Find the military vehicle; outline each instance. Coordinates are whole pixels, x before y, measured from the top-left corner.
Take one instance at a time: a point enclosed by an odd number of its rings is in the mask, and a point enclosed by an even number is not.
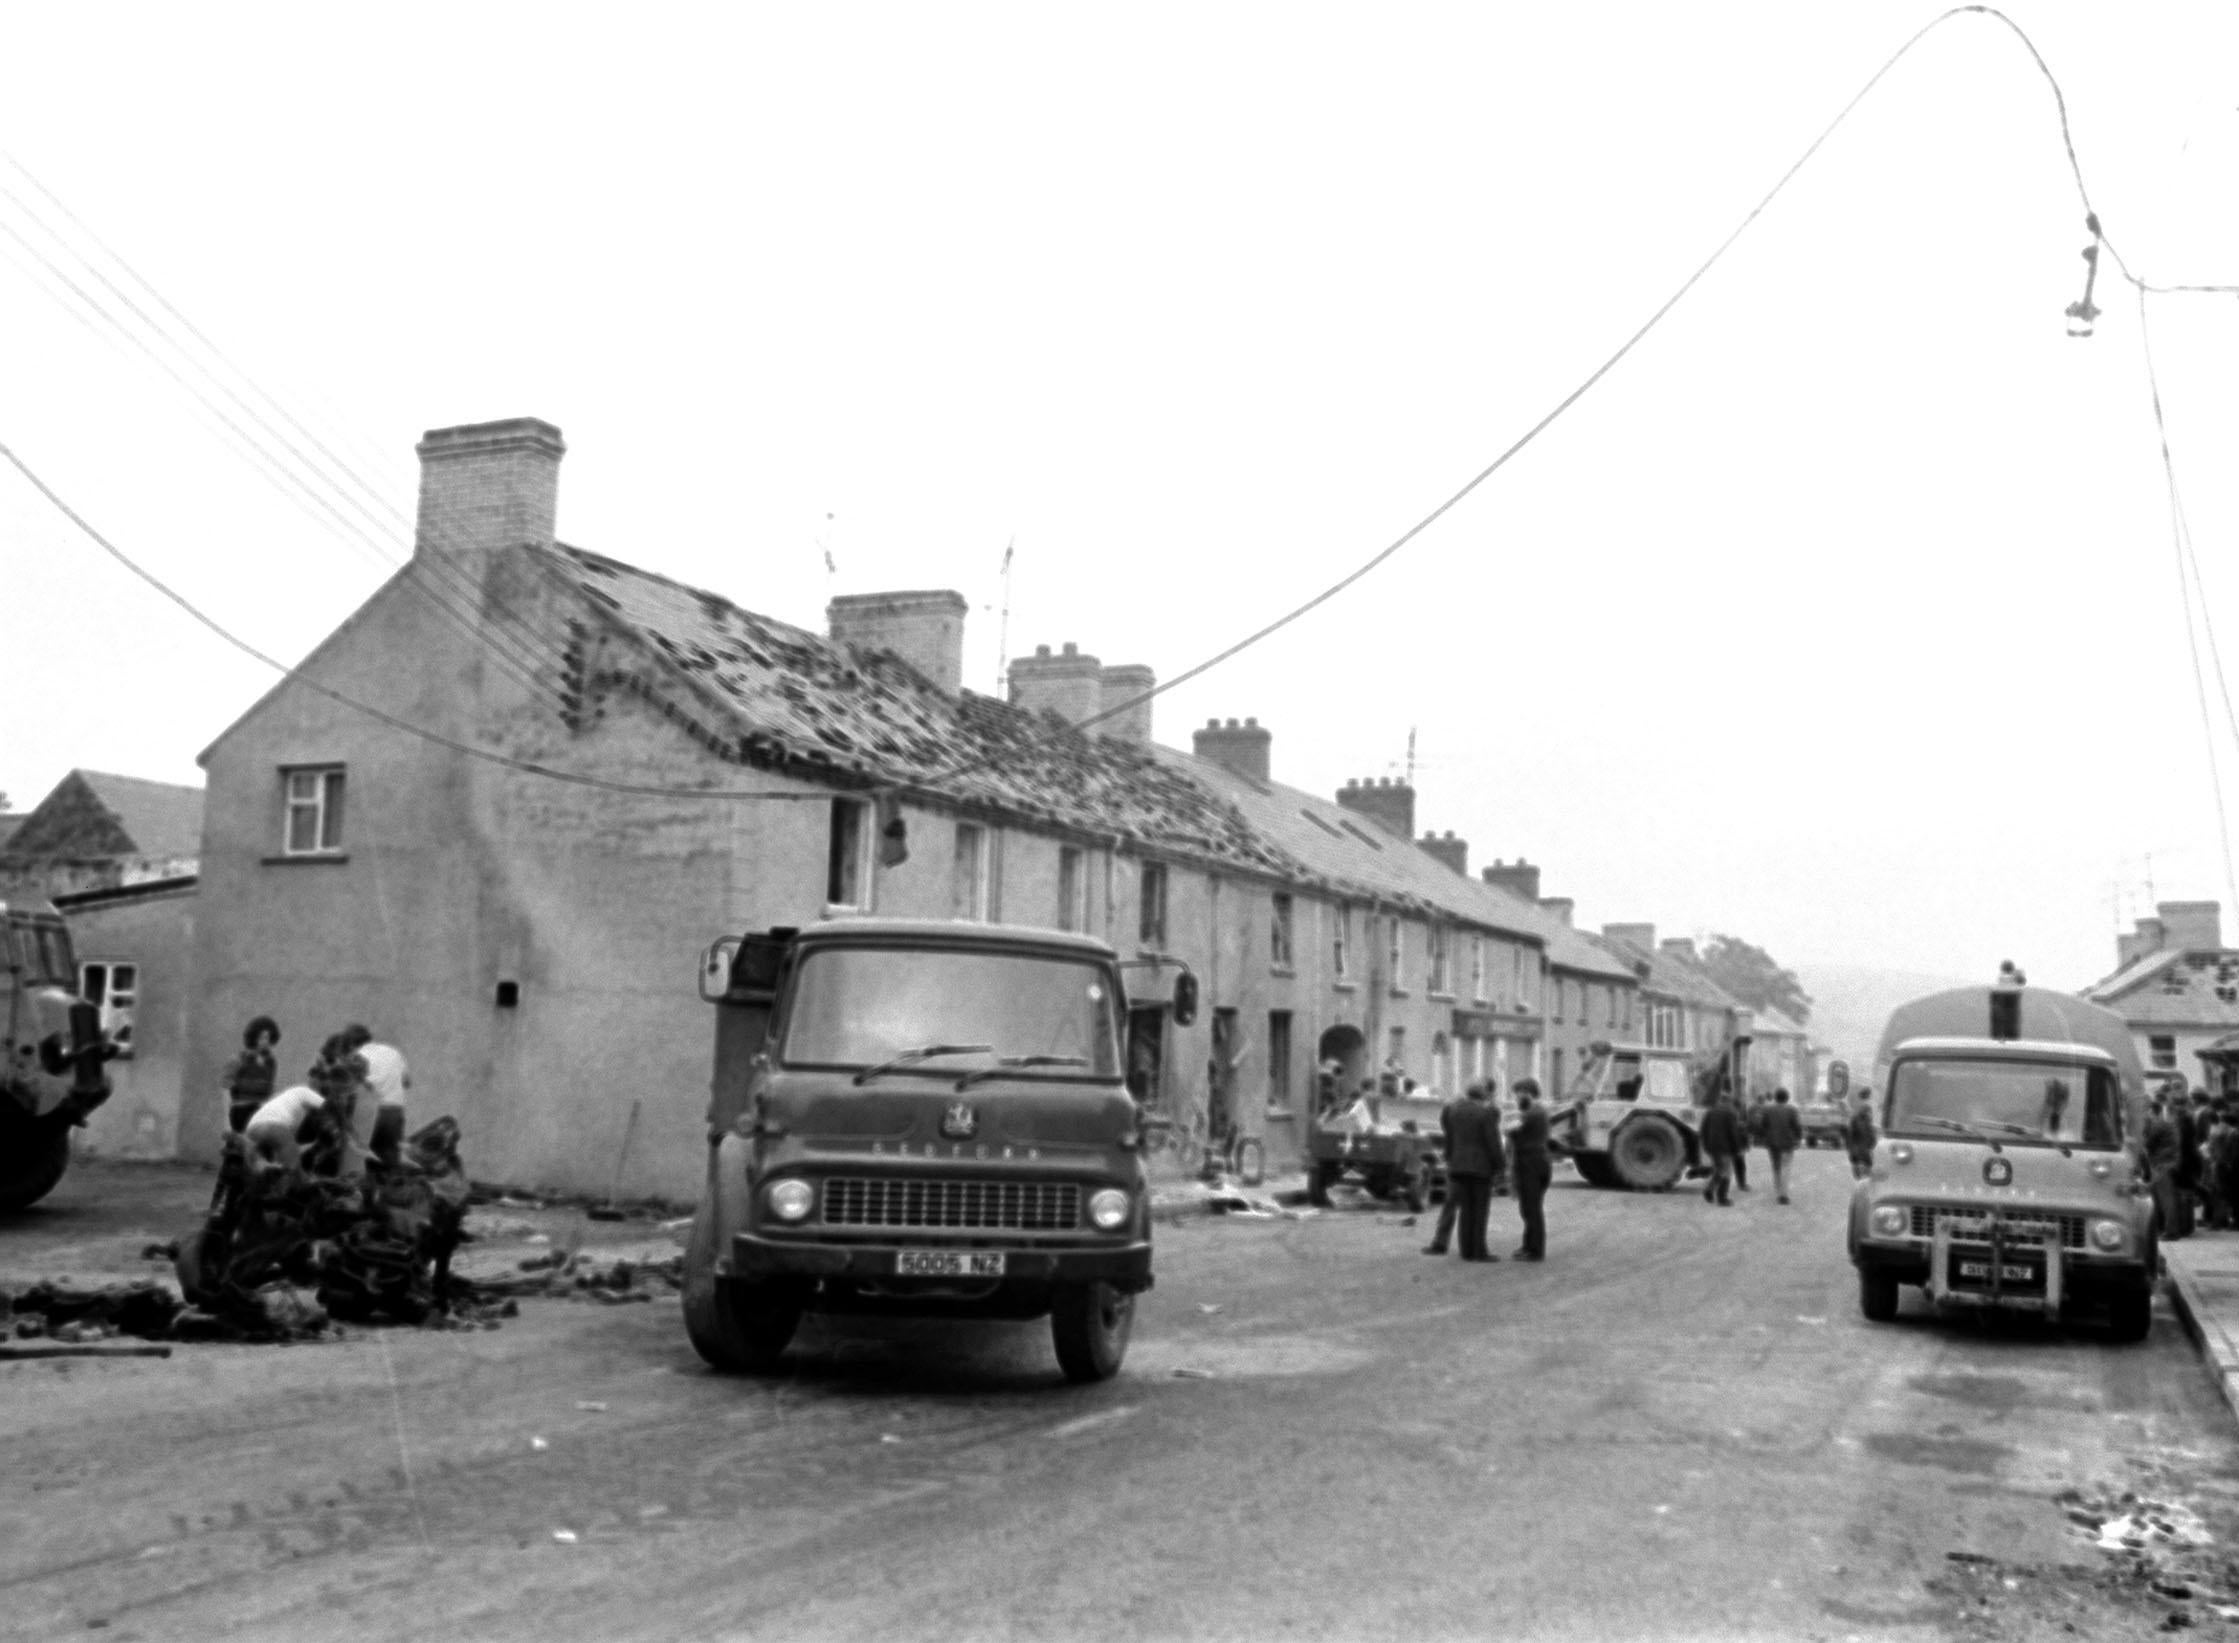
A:
[[[0,1212],[23,1209],[45,1197],[64,1177],[70,1158],[70,1135],[112,1092],[102,1067],[113,1052],[103,1039],[98,1008],[79,997],[77,971],[68,932],[59,914],[45,902],[0,902],[0,955],[6,959],[0,978],[0,1023],[4,1023],[4,1064],[0,1064]]]
[[[697,1352],[718,1370],[772,1369],[807,1313],[1048,1319],[1060,1368],[1072,1381],[1098,1381],[1118,1371],[1130,1337],[1137,1295],[1151,1286],[1151,1222],[1141,1112],[1124,1083],[1120,1033],[1129,1016],[1120,963],[1107,945],[1082,935],[970,923],[850,917],[805,929],[780,928],[716,942],[703,957],[701,993],[717,1007],[706,1182],[686,1251],[683,1296],[686,1329]],[[1184,967],[1171,983],[1172,1019],[1186,1025],[1196,1011],[1196,981]]]

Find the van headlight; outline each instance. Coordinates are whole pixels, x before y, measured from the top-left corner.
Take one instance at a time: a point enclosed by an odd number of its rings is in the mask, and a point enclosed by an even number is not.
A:
[[[1901,1236],[1909,1229],[1909,1213],[1903,1205],[1885,1204],[1876,1207],[1872,1212],[1871,1225],[1874,1232],[1881,1236]]]
[[[808,1182],[797,1178],[785,1178],[774,1183],[766,1190],[765,1199],[771,1212],[779,1221],[798,1222],[807,1218],[814,1205],[814,1190]]]
[[[1109,1231],[1117,1230],[1127,1221],[1131,1208],[1130,1194],[1118,1189],[1106,1188],[1093,1193],[1088,1204],[1088,1214],[1093,1225],[1100,1230]]]
[[[2125,1241],[2125,1229],[2120,1222],[2109,1219],[2094,1220],[2090,1227],[2091,1243],[2100,1250],[2112,1252],[2121,1249]]]

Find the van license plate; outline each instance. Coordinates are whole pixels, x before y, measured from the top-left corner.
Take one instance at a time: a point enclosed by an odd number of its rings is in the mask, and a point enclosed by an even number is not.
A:
[[[2010,1283],[2035,1284],[2042,1282],[2042,1272],[2032,1265],[2004,1264],[1998,1270],[2001,1280]],[[1960,1276],[1986,1281],[1992,1279],[1994,1263],[1986,1261],[1963,1261],[1958,1264]]]
[[[896,1271],[899,1276],[997,1278],[1004,1276],[1006,1257],[1000,1252],[903,1251],[898,1253]]]

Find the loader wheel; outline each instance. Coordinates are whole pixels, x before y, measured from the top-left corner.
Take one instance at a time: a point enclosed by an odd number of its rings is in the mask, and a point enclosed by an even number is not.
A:
[[[1572,1162],[1580,1178],[1591,1186],[1599,1188],[1613,1188],[1622,1185],[1606,1153],[1572,1153]]]
[[[1625,1125],[1613,1139],[1609,1156],[1614,1175],[1628,1188],[1647,1191],[1668,1189],[1680,1176],[1685,1166],[1685,1146],[1677,1129],[1663,1118],[1642,1118]]]
[[[0,1167],[0,1213],[25,1209],[46,1196],[61,1181],[70,1161],[70,1137],[68,1128],[55,1128],[39,1133],[46,1127],[21,1126]]]

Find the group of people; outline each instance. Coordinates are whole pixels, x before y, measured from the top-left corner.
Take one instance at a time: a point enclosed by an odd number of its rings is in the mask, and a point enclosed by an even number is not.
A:
[[[1539,1102],[1540,1089],[1535,1079],[1523,1078],[1511,1087],[1517,1105],[1512,1121],[1504,1127],[1492,1083],[1474,1083],[1441,1110],[1448,1188],[1437,1226],[1423,1253],[1443,1256],[1458,1229],[1460,1259],[1487,1263],[1502,1259],[1488,1249],[1488,1222],[1495,1183],[1505,1174],[1523,1224],[1522,1239],[1512,1258],[1533,1262],[1544,1260],[1546,1249],[1544,1200],[1552,1175],[1548,1117]]]
[[[2152,1186],[2164,1239],[2185,1238],[2199,1221],[2214,1229],[2239,1228],[2239,1097],[2216,1101],[2198,1087],[2188,1093],[2165,1086],[2153,1099],[2141,1141],[2152,1175]]]
[[[367,1155],[393,1166],[404,1138],[407,1092],[412,1084],[406,1058],[392,1045],[377,1040],[363,1024],[352,1024],[327,1038],[301,1083],[279,1088],[277,1049],[282,1030],[270,1016],[258,1015],[244,1029],[242,1050],[228,1065],[223,1078],[231,1130],[241,1135],[251,1160],[267,1167],[346,1177],[361,1173]]]

